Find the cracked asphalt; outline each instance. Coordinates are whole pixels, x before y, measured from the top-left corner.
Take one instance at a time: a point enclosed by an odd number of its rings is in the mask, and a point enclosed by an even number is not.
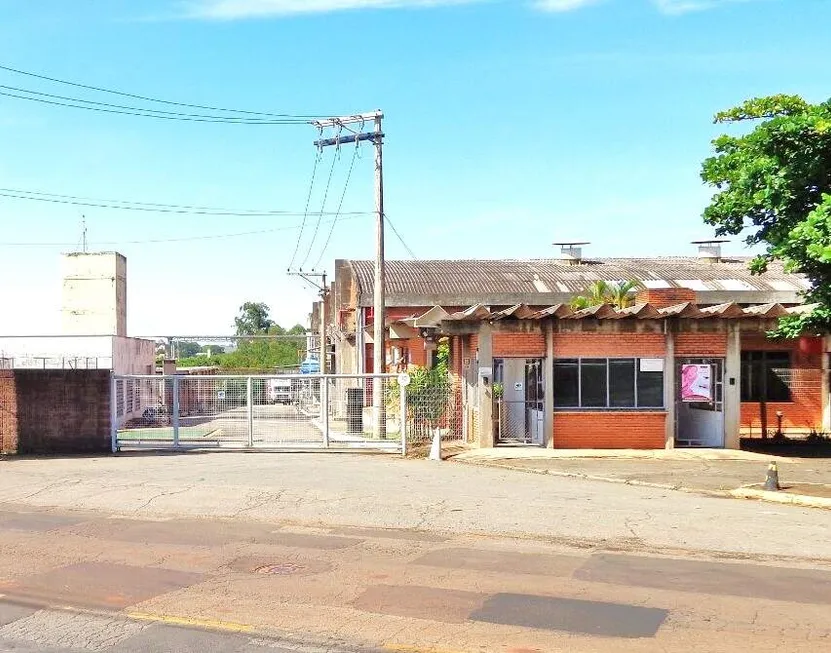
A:
[[[809,509],[684,494],[657,488],[639,487],[422,460],[406,460],[390,455],[221,453],[174,455],[132,455],[75,459],[7,459],[0,462],[0,496],[6,504],[93,511],[147,518],[190,517],[244,518],[307,524],[425,529],[458,534],[504,535],[547,540],[575,546],[617,546],[634,550],[702,551],[754,557],[779,556],[831,560],[830,514]]]
[[[328,651],[360,650],[527,653],[557,651],[643,653],[654,651],[827,651],[831,645],[827,616],[831,600],[831,512],[714,498],[663,490],[382,455],[219,454],[1,460],[0,470],[0,649],[46,653],[261,650]]]

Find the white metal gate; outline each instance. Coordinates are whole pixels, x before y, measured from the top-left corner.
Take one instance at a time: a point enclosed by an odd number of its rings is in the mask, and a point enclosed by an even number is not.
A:
[[[406,453],[407,413],[407,392],[398,375],[262,375],[255,376],[178,374],[167,376],[113,376],[111,410],[113,451],[137,448],[168,449],[199,449],[222,448],[279,450],[339,450],[360,448]],[[373,385],[383,384],[384,404],[377,408],[372,405]]]

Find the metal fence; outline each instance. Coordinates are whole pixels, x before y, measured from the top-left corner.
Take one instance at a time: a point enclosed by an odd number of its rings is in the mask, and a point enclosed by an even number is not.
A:
[[[407,437],[409,442],[417,445],[429,443],[437,433],[440,436],[443,443],[465,443],[467,432],[474,428],[465,417],[465,409],[463,403],[461,380],[449,375],[439,383],[421,385],[416,383],[408,388],[407,407]]]
[[[405,453],[407,426],[418,421],[409,417],[406,386],[400,385],[398,375],[176,375],[114,376],[112,380],[112,442],[114,451],[132,448],[222,448],[312,450],[365,448]],[[378,408],[373,405],[374,389],[380,384],[382,401]]]
[[[543,402],[539,400],[529,401],[512,401],[496,398],[493,404],[494,435],[497,442],[509,444],[544,444],[544,409]]]

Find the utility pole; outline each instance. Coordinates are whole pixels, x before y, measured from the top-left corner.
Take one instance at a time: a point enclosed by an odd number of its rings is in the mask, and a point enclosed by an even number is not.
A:
[[[327,277],[326,272],[308,272],[299,271],[287,273],[293,276],[299,276],[316,287],[319,291],[321,300],[320,305],[320,314],[319,337],[320,342],[319,351],[320,374],[328,374],[327,355],[327,317],[326,304],[328,296]],[[321,280],[319,284],[312,279],[318,278]]]
[[[373,113],[333,118],[312,123],[321,131],[326,128],[337,129],[335,138],[320,139],[314,143],[320,149],[332,146],[339,147],[343,144],[357,144],[364,141],[371,141],[375,146],[375,179],[376,235],[373,316],[373,373],[378,374],[385,372],[385,301],[384,206],[383,181],[383,144],[384,134],[382,129],[383,113],[379,110]],[[384,384],[376,379],[373,385],[373,432],[378,439],[386,439],[386,422],[384,400]],[[369,122],[374,122],[374,131],[343,134],[343,130],[351,131],[349,125],[361,124],[361,128]]]

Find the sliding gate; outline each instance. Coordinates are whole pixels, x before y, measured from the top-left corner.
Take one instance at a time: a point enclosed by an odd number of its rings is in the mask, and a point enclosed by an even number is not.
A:
[[[114,376],[112,380],[111,422],[113,451],[140,448],[169,449],[195,448],[200,449],[223,448],[281,450],[339,450],[357,448],[406,453],[407,376],[388,375],[290,375],[256,376],[194,375]],[[375,389],[380,385],[380,410],[374,406]]]

